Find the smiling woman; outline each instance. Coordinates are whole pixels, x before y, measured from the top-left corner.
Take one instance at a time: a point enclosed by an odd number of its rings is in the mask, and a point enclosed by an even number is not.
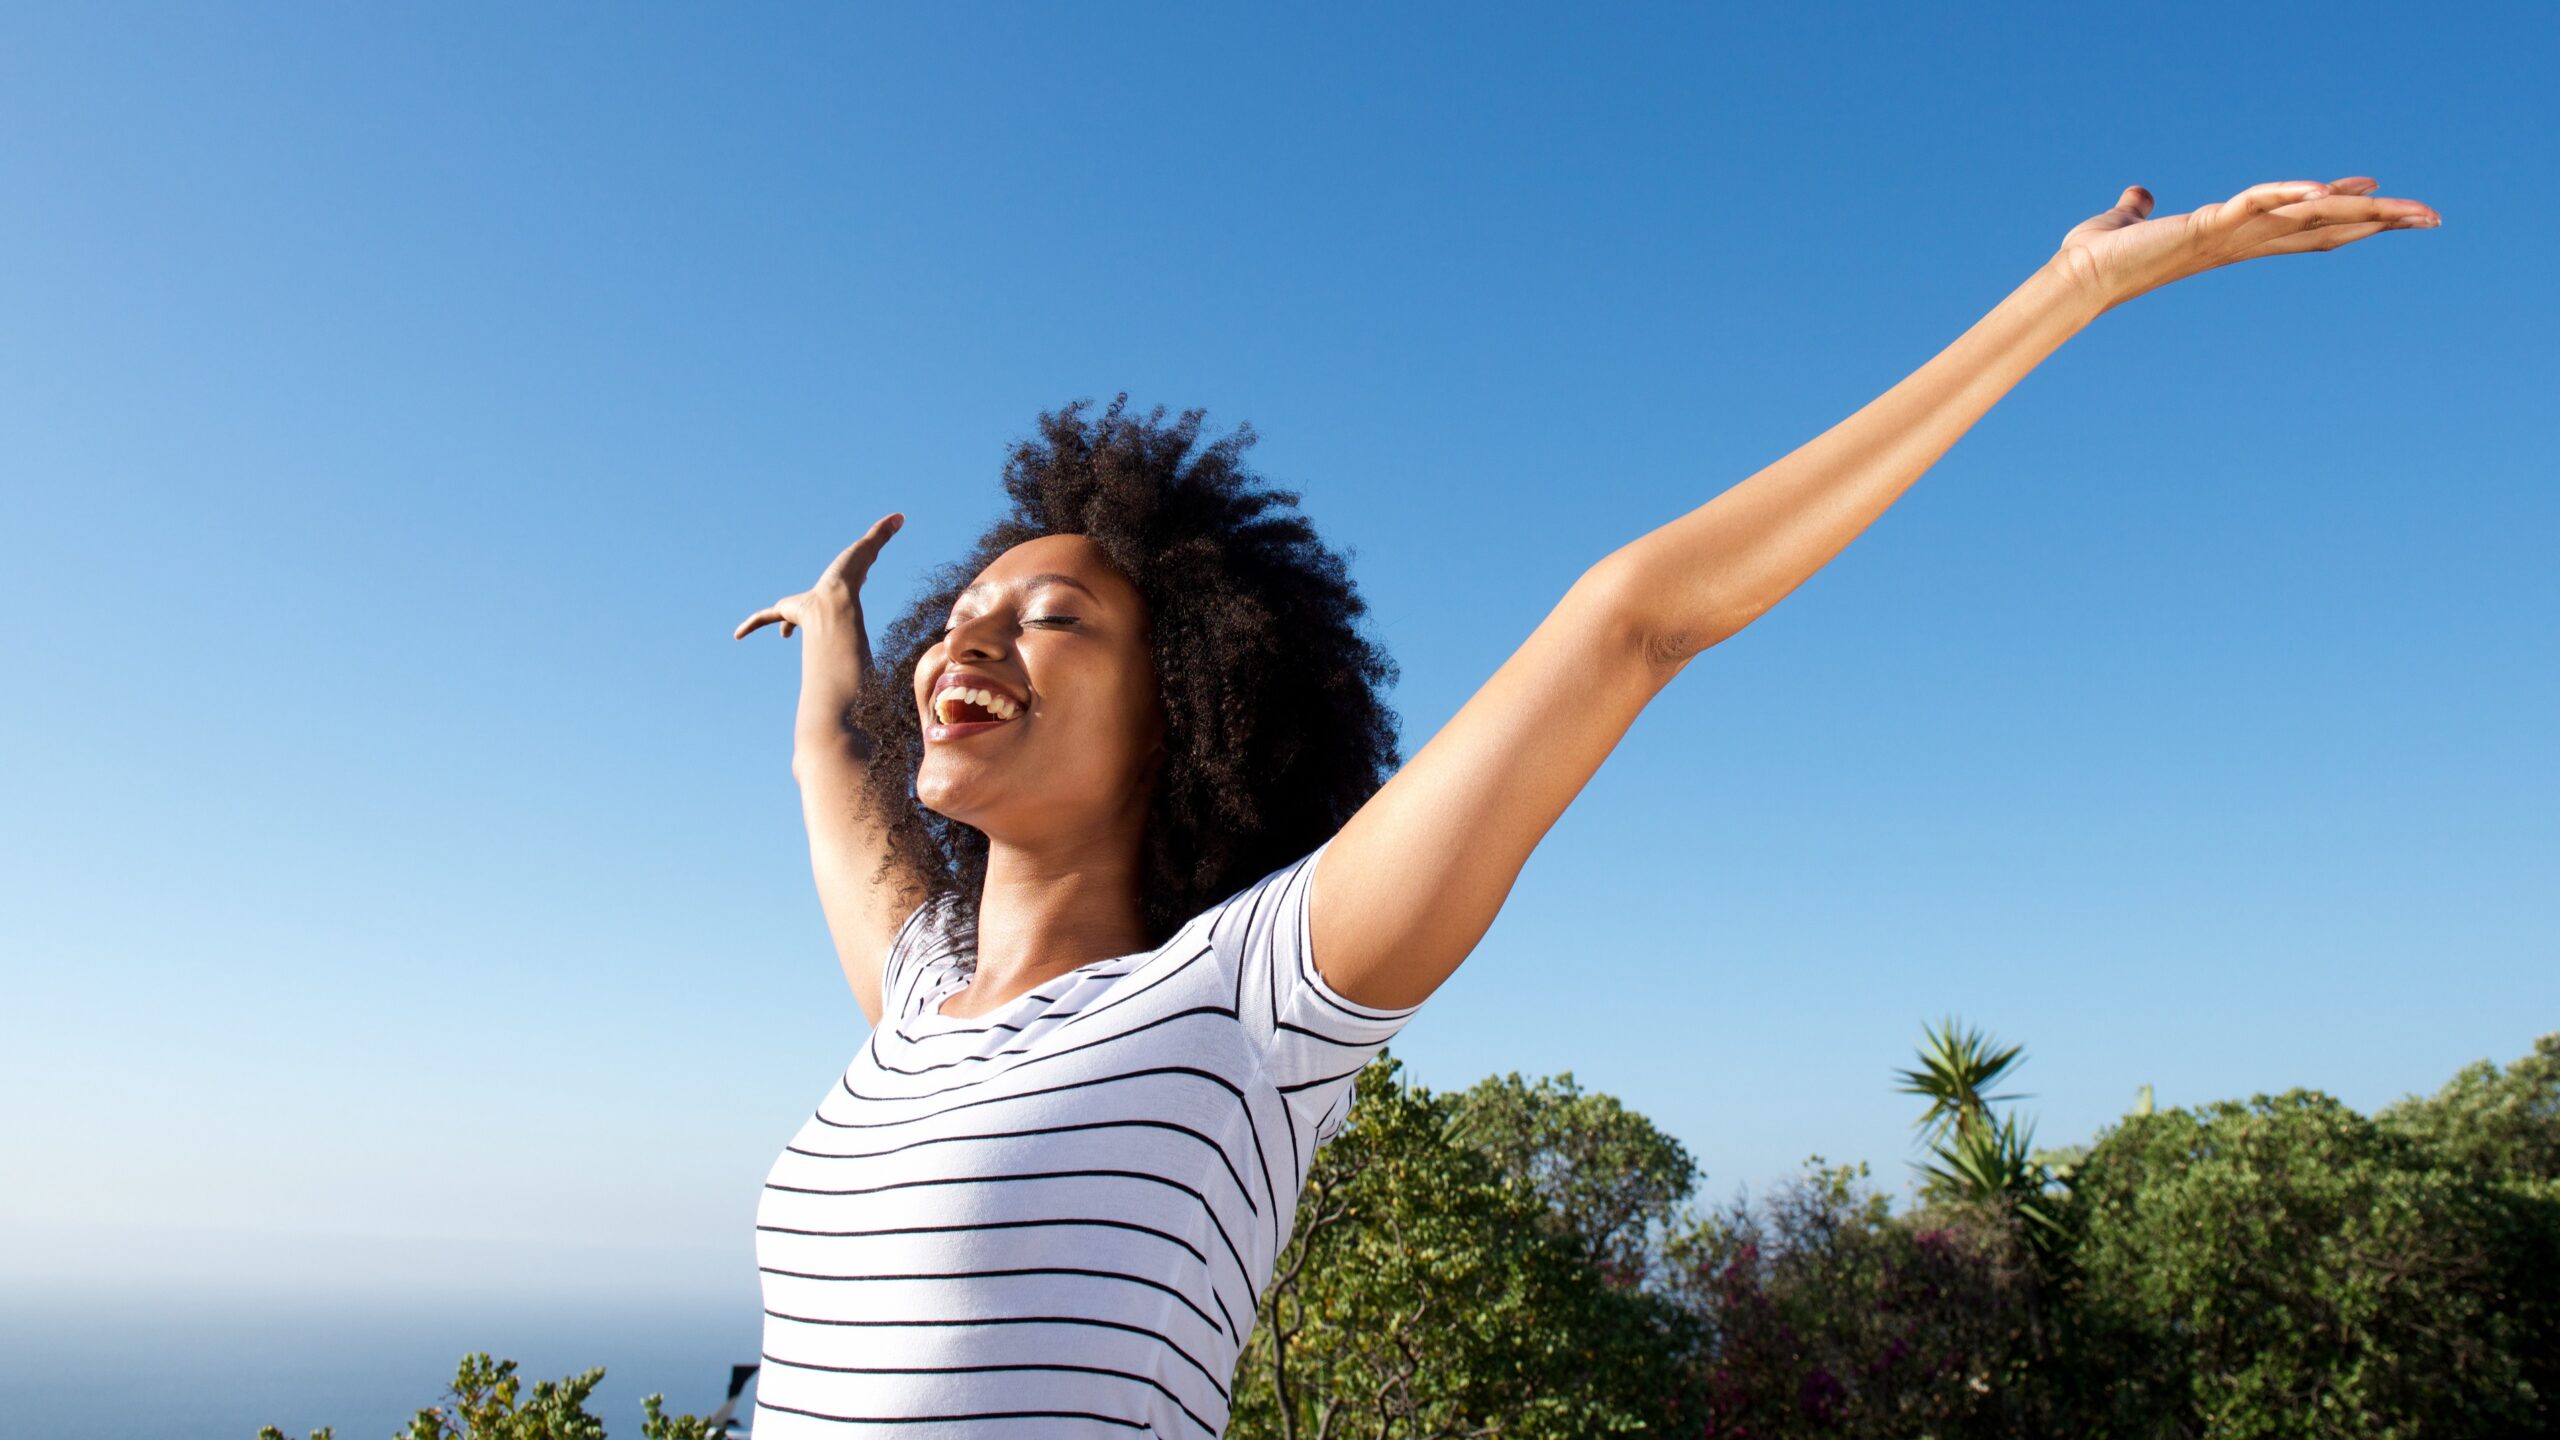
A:
[[[2188,214],[2155,218],[2141,188],[2067,233],[2054,258],[1919,371],[1803,448],[1594,564],[1465,706],[1401,769],[1379,687],[1393,668],[1355,629],[1364,605],[1294,504],[1237,465],[1250,428],[1194,454],[1200,416],[1048,414],[1005,471],[1013,508],[885,634],[890,667],[873,667],[857,593],[896,516],[841,554],[815,587],[746,621],[806,630],[796,759],[820,894],[846,975],[875,1030],[772,1169],[758,1213],[767,1336],[757,1435],[1219,1435],[1235,1364],[1317,1150],[1347,1113],[1354,1075],[1474,949],[1532,851],[1651,700],[1694,658],[1764,614],[1853,540],[2020,378],[2100,314],[2159,285],[2248,258],[2330,250],[2389,228],[2432,228],[2433,211],[2353,178],[2263,185]]]
[[[1005,469],[1012,510],[883,632],[888,665],[872,664],[858,586],[899,517],[878,524],[812,588],[749,620],[803,630],[803,708],[795,753],[819,891],[846,975],[876,1029],[771,1171],[758,1215],[768,1326],[758,1432],[836,1434],[872,1421],[912,1434],[1220,1433],[1233,1369],[1317,1145],[1348,1112],[1353,1075],[1412,1012],[1364,1006],[1335,991],[1311,963],[1305,919],[1315,856],[1394,764],[1394,722],[1379,693],[1394,669],[1356,627],[1366,607],[1294,503],[1237,463],[1251,430],[1199,447],[1200,413],[1130,417],[1124,396],[1090,420],[1078,404],[1047,416]]]

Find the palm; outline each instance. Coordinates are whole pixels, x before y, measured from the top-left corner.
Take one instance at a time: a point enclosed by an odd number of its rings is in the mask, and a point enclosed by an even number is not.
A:
[[[2141,186],[2128,187],[2113,208],[2075,226],[2065,236],[2056,257],[2066,271],[2094,289],[2108,308],[2165,283],[2247,258],[2332,250],[2385,229],[2430,227],[2439,220],[2432,208],[2414,200],[2377,197],[2374,177],[2356,175],[2320,187],[2315,181],[2256,185],[2225,201],[2178,214],[2154,217],[2152,195]]]

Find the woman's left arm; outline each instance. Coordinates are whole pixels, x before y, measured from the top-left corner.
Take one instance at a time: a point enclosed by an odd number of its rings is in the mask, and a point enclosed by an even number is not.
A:
[[[2160,285],[2249,257],[2330,250],[2386,229],[2433,226],[2436,212],[2417,201],[2375,197],[2370,176],[2327,184],[2291,182],[2255,186],[2220,204],[2154,220],[2147,191],[2131,187],[2116,207],[2070,230],[2053,259],[1919,370],[1818,437],[1695,510],[1627,544],[1592,567],[1498,672],[1331,840],[1310,889],[1310,951],[1325,981],[1354,1003],[1386,1009],[1417,1005],[1454,971],[1491,925],[1528,855],[1655,695],[1696,655],[1738,632],[1793,591],[1862,532],[2028,372],[2101,313]]]

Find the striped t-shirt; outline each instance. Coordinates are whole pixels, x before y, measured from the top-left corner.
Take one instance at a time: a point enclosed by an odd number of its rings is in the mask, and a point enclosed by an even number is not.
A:
[[[759,1440],[876,1435],[912,1440],[1150,1435],[1195,1440],[1224,1431],[1237,1359],[1291,1224],[1315,1148],[1339,1128],[1352,1102],[1353,1077],[1415,1011],[1358,1006],[1331,989],[1310,960],[1307,895],[1320,847],[1198,915],[1158,948],[1069,971],[983,1016],[945,1018],[936,1007],[969,978],[975,944],[946,897],[920,906],[900,928],[884,967],[882,1022],[771,1170],[759,1207],[757,1248],[766,1308],[754,1432]]]

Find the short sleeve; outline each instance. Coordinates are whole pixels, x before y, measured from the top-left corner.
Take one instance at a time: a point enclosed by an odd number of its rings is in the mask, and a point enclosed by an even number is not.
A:
[[[956,892],[936,892],[915,908],[896,932],[884,964],[881,983],[884,1024],[909,1018],[924,1002],[924,979],[941,963],[973,947],[973,935],[959,911]]]
[[[1354,1096],[1354,1078],[1420,1008],[1381,1009],[1352,1002],[1328,984],[1314,962],[1308,918],[1316,861],[1330,845],[1330,838],[1307,855],[1261,879],[1222,904],[1211,925],[1211,941],[1236,984],[1236,1009],[1240,1022],[1262,1053],[1266,1072],[1285,1101],[1311,1127],[1318,1142],[1330,1138],[1347,1116]]]

